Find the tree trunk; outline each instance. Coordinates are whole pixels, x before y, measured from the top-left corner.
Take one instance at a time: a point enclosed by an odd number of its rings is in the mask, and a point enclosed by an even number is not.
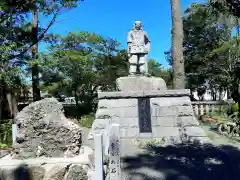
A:
[[[13,120],[13,122],[12,120],[13,124],[15,124],[16,114],[17,116],[18,110],[16,96],[16,94],[14,93],[7,93],[7,100],[9,108],[10,113]]]
[[[184,89],[185,87],[185,72],[184,67],[183,48],[183,27],[181,15],[180,10],[180,0],[171,0],[172,23],[172,56],[173,76],[173,88],[176,89]]]
[[[32,12],[33,17],[32,22],[33,20],[32,35],[32,40],[34,44],[32,48],[32,57],[33,59],[37,59],[38,57],[38,42],[37,44],[38,36],[38,16],[37,7],[36,5]],[[33,67],[32,68],[32,81],[33,97],[33,101],[37,101],[41,99],[41,97],[39,85],[39,69],[38,65],[34,63]]]

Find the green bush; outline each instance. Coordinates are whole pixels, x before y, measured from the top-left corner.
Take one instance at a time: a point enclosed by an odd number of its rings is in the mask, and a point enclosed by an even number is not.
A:
[[[3,145],[10,146],[12,145],[12,124],[11,120],[7,120],[6,122],[6,120],[2,121],[4,120],[0,121],[0,148],[2,144]]]
[[[233,112],[238,112],[239,105],[237,104],[239,103],[236,103],[232,105],[232,108]]]
[[[8,146],[9,145],[0,143],[0,149],[7,148]]]
[[[228,116],[230,116],[237,113],[238,111],[238,107],[239,109],[238,103],[233,104],[229,105],[229,106],[226,111]]]
[[[79,122],[81,126],[89,128],[91,128],[92,124],[94,120],[95,116],[94,114],[90,114],[88,115],[84,115],[80,117],[82,118],[78,119],[78,123]]]

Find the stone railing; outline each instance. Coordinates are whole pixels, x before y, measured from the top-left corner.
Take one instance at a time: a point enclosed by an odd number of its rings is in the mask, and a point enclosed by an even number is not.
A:
[[[194,112],[196,116],[200,116],[206,114],[215,112],[219,112],[223,111],[224,108],[231,104],[234,104],[234,101],[192,101],[191,103],[193,107]]]
[[[94,149],[95,147],[94,156],[95,158],[94,163],[95,163],[94,167],[94,172],[92,176],[93,178],[91,179],[96,180],[103,180],[105,179],[120,180],[121,178],[120,155],[120,128],[119,124],[109,124],[109,126],[102,132],[104,133],[98,133],[94,134]],[[107,169],[104,169],[103,162],[105,160],[104,157],[109,157],[108,165]]]
[[[81,150],[85,151],[85,152],[75,157],[69,158],[62,157],[58,158],[46,158],[40,157],[42,158],[24,159],[25,160],[13,159],[8,156],[0,159],[0,180],[38,180],[42,179],[47,180],[72,180],[79,179],[88,180],[92,180],[92,175],[93,173],[90,160],[89,159],[89,155],[93,153],[89,151],[89,148],[84,148]]]

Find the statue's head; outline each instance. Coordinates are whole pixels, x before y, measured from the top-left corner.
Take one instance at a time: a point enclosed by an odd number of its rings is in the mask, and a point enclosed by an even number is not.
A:
[[[134,28],[137,30],[141,30],[142,29],[142,25],[141,21],[135,21]]]

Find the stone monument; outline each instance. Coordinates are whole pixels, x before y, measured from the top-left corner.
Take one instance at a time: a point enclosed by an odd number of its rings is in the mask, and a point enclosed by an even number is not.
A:
[[[194,114],[190,99],[190,90],[186,89],[178,90],[167,90],[166,83],[162,78],[156,77],[151,77],[147,76],[147,64],[146,57],[148,50],[150,41],[146,33],[142,31],[142,23],[136,20],[134,28],[128,35],[128,47],[130,67],[129,72],[131,76],[121,77],[116,80],[118,89],[116,92],[98,92],[98,109],[96,113],[96,118],[92,126],[92,134],[102,132],[106,129],[109,124],[116,123],[120,125],[120,134],[121,140],[128,140],[132,139],[137,140],[150,140],[154,139],[159,140],[162,142],[175,143],[182,142],[186,137],[189,141],[198,140],[201,142],[210,142],[203,129],[199,128],[199,123]],[[140,72],[137,76],[136,66],[139,66]]]

